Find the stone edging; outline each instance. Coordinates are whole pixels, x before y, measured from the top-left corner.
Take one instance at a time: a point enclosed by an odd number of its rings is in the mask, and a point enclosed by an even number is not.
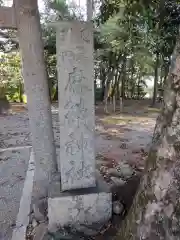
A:
[[[26,238],[26,230],[29,223],[29,217],[30,211],[31,201],[33,186],[33,181],[35,170],[34,158],[34,154],[32,150],[31,150],[29,163],[25,181],[22,193],[22,197],[21,197],[19,210],[16,221],[16,226],[14,230],[13,229],[12,239],[10,240],[25,240]]]

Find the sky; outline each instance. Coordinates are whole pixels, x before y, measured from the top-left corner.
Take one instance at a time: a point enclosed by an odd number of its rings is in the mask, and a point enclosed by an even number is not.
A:
[[[81,7],[85,7],[86,5],[86,0],[73,0],[75,3]],[[38,0],[38,4],[40,12],[41,11],[43,11],[44,7],[44,0]],[[5,5],[7,6],[11,6],[13,1],[14,0],[4,0]],[[67,0],[67,2],[71,2],[71,0]]]
[[[86,0],[73,0],[76,4],[83,8],[86,6]],[[43,11],[44,7],[44,0],[38,0],[39,11]],[[71,0],[67,0],[67,2],[71,2]]]

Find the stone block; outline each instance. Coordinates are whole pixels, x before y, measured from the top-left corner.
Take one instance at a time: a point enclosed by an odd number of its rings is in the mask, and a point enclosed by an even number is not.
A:
[[[60,187],[59,181],[55,182],[50,186],[53,191],[49,191],[48,207],[49,229],[57,229],[62,227],[73,226],[78,228],[83,225],[90,226],[96,224],[103,224],[111,218],[112,214],[112,195],[108,186],[101,176],[97,170],[96,173],[96,187],[91,188],[74,190],[63,192],[59,191]]]
[[[76,225],[91,225],[97,223],[104,223],[108,221],[111,217],[112,213],[112,202],[111,197],[112,199],[111,193],[100,192],[102,193],[95,193],[80,195],[73,195],[65,196],[54,198],[48,198],[48,208],[49,228],[50,230],[56,227],[65,227],[72,226],[76,227]]]

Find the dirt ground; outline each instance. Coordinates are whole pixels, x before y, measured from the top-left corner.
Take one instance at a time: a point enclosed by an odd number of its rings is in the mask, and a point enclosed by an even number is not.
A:
[[[110,105],[109,109],[109,114],[104,114],[103,107],[101,104],[96,105],[96,114],[95,121],[96,125],[95,134],[95,143],[96,161],[97,167],[107,182],[113,190],[115,194],[114,196],[115,200],[119,200],[124,204],[126,209],[128,209],[132,201],[132,197],[136,190],[139,181],[139,177],[143,171],[146,157],[150,145],[156,118],[159,112],[159,108],[150,108],[150,102],[145,100],[137,101],[126,101],[124,104],[123,112],[116,111],[114,114]],[[31,136],[29,128],[29,122],[27,110],[23,105],[17,104],[11,104],[11,114],[7,115],[0,115],[0,148],[2,149],[12,147],[31,145]],[[52,108],[53,126],[57,151],[59,148],[59,124],[57,108],[57,104],[53,104]],[[101,239],[101,234],[97,239]],[[103,235],[102,239],[106,239]]]
[[[117,111],[115,114],[109,107],[109,114],[104,114],[103,107],[100,103],[96,108],[96,114],[95,121],[96,125],[95,134],[95,149],[98,161],[96,165],[101,165],[102,161],[102,157],[114,161],[114,165],[122,161],[127,163],[134,168],[139,170],[143,169],[144,163],[144,156],[148,149],[151,139],[157,115],[158,115],[159,109],[151,108],[149,107],[150,103],[144,100],[140,101],[126,101],[122,112]],[[11,110],[13,114],[7,115],[0,115],[0,149],[12,147],[24,146],[31,145],[31,134],[29,128],[29,120],[27,110],[23,105],[17,104],[12,104]],[[59,146],[59,128],[58,111],[53,111],[53,127],[57,149]],[[53,110],[57,110],[57,104],[53,104]]]

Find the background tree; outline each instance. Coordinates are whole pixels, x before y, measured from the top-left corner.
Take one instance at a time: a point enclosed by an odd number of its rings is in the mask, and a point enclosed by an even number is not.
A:
[[[173,5],[167,0],[163,6],[163,1],[160,2],[148,1],[148,3],[139,3],[135,1],[127,2],[129,1],[119,1],[117,0],[110,3],[102,2],[99,13],[95,21],[97,31],[95,34],[95,47],[97,59],[101,64],[95,69],[100,73],[95,75],[100,79],[102,88],[101,100],[105,99],[113,94],[121,95],[122,98],[128,98],[131,96],[136,99],[143,98],[145,94],[146,80],[150,77],[154,78],[154,92],[152,105],[154,105],[158,96],[162,93],[162,88],[164,80],[167,76],[170,59],[176,39],[178,27],[178,22],[176,21],[179,10],[178,5]],[[113,87],[117,91],[106,90]],[[119,57],[117,62],[116,54]],[[114,73],[110,74],[113,68]],[[119,74],[119,78],[114,76]],[[119,79],[118,81],[114,78]]]
[[[179,62],[180,56],[180,38],[178,37],[175,50],[173,56],[170,70],[164,94],[164,103],[162,111],[157,121],[154,133],[152,146],[150,150],[146,165],[146,169],[137,194],[134,200],[133,206],[129,213],[120,230],[116,239],[124,240],[147,239],[151,240],[158,239],[175,239],[173,240],[179,239],[179,233],[180,229],[179,220],[179,199],[180,195],[179,186],[179,149],[180,145],[179,130],[179,117],[180,104],[179,100],[180,88]]]
[[[43,26],[43,34],[45,55],[48,73],[49,85],[49,90],[52,102],[53,101],[57,101],[58,99],[58,84],[57,80],[56,61],[56,34],[55,29],[49,27],[49,23],[53,21],[68,20],[83,20],[83,16],[81,10],[76,4],[67,5],[66,1],[64,0],[49,0],[45,2],[46,7],[45,8],[45,12],[42,16],[43,23],[42,28]]]

